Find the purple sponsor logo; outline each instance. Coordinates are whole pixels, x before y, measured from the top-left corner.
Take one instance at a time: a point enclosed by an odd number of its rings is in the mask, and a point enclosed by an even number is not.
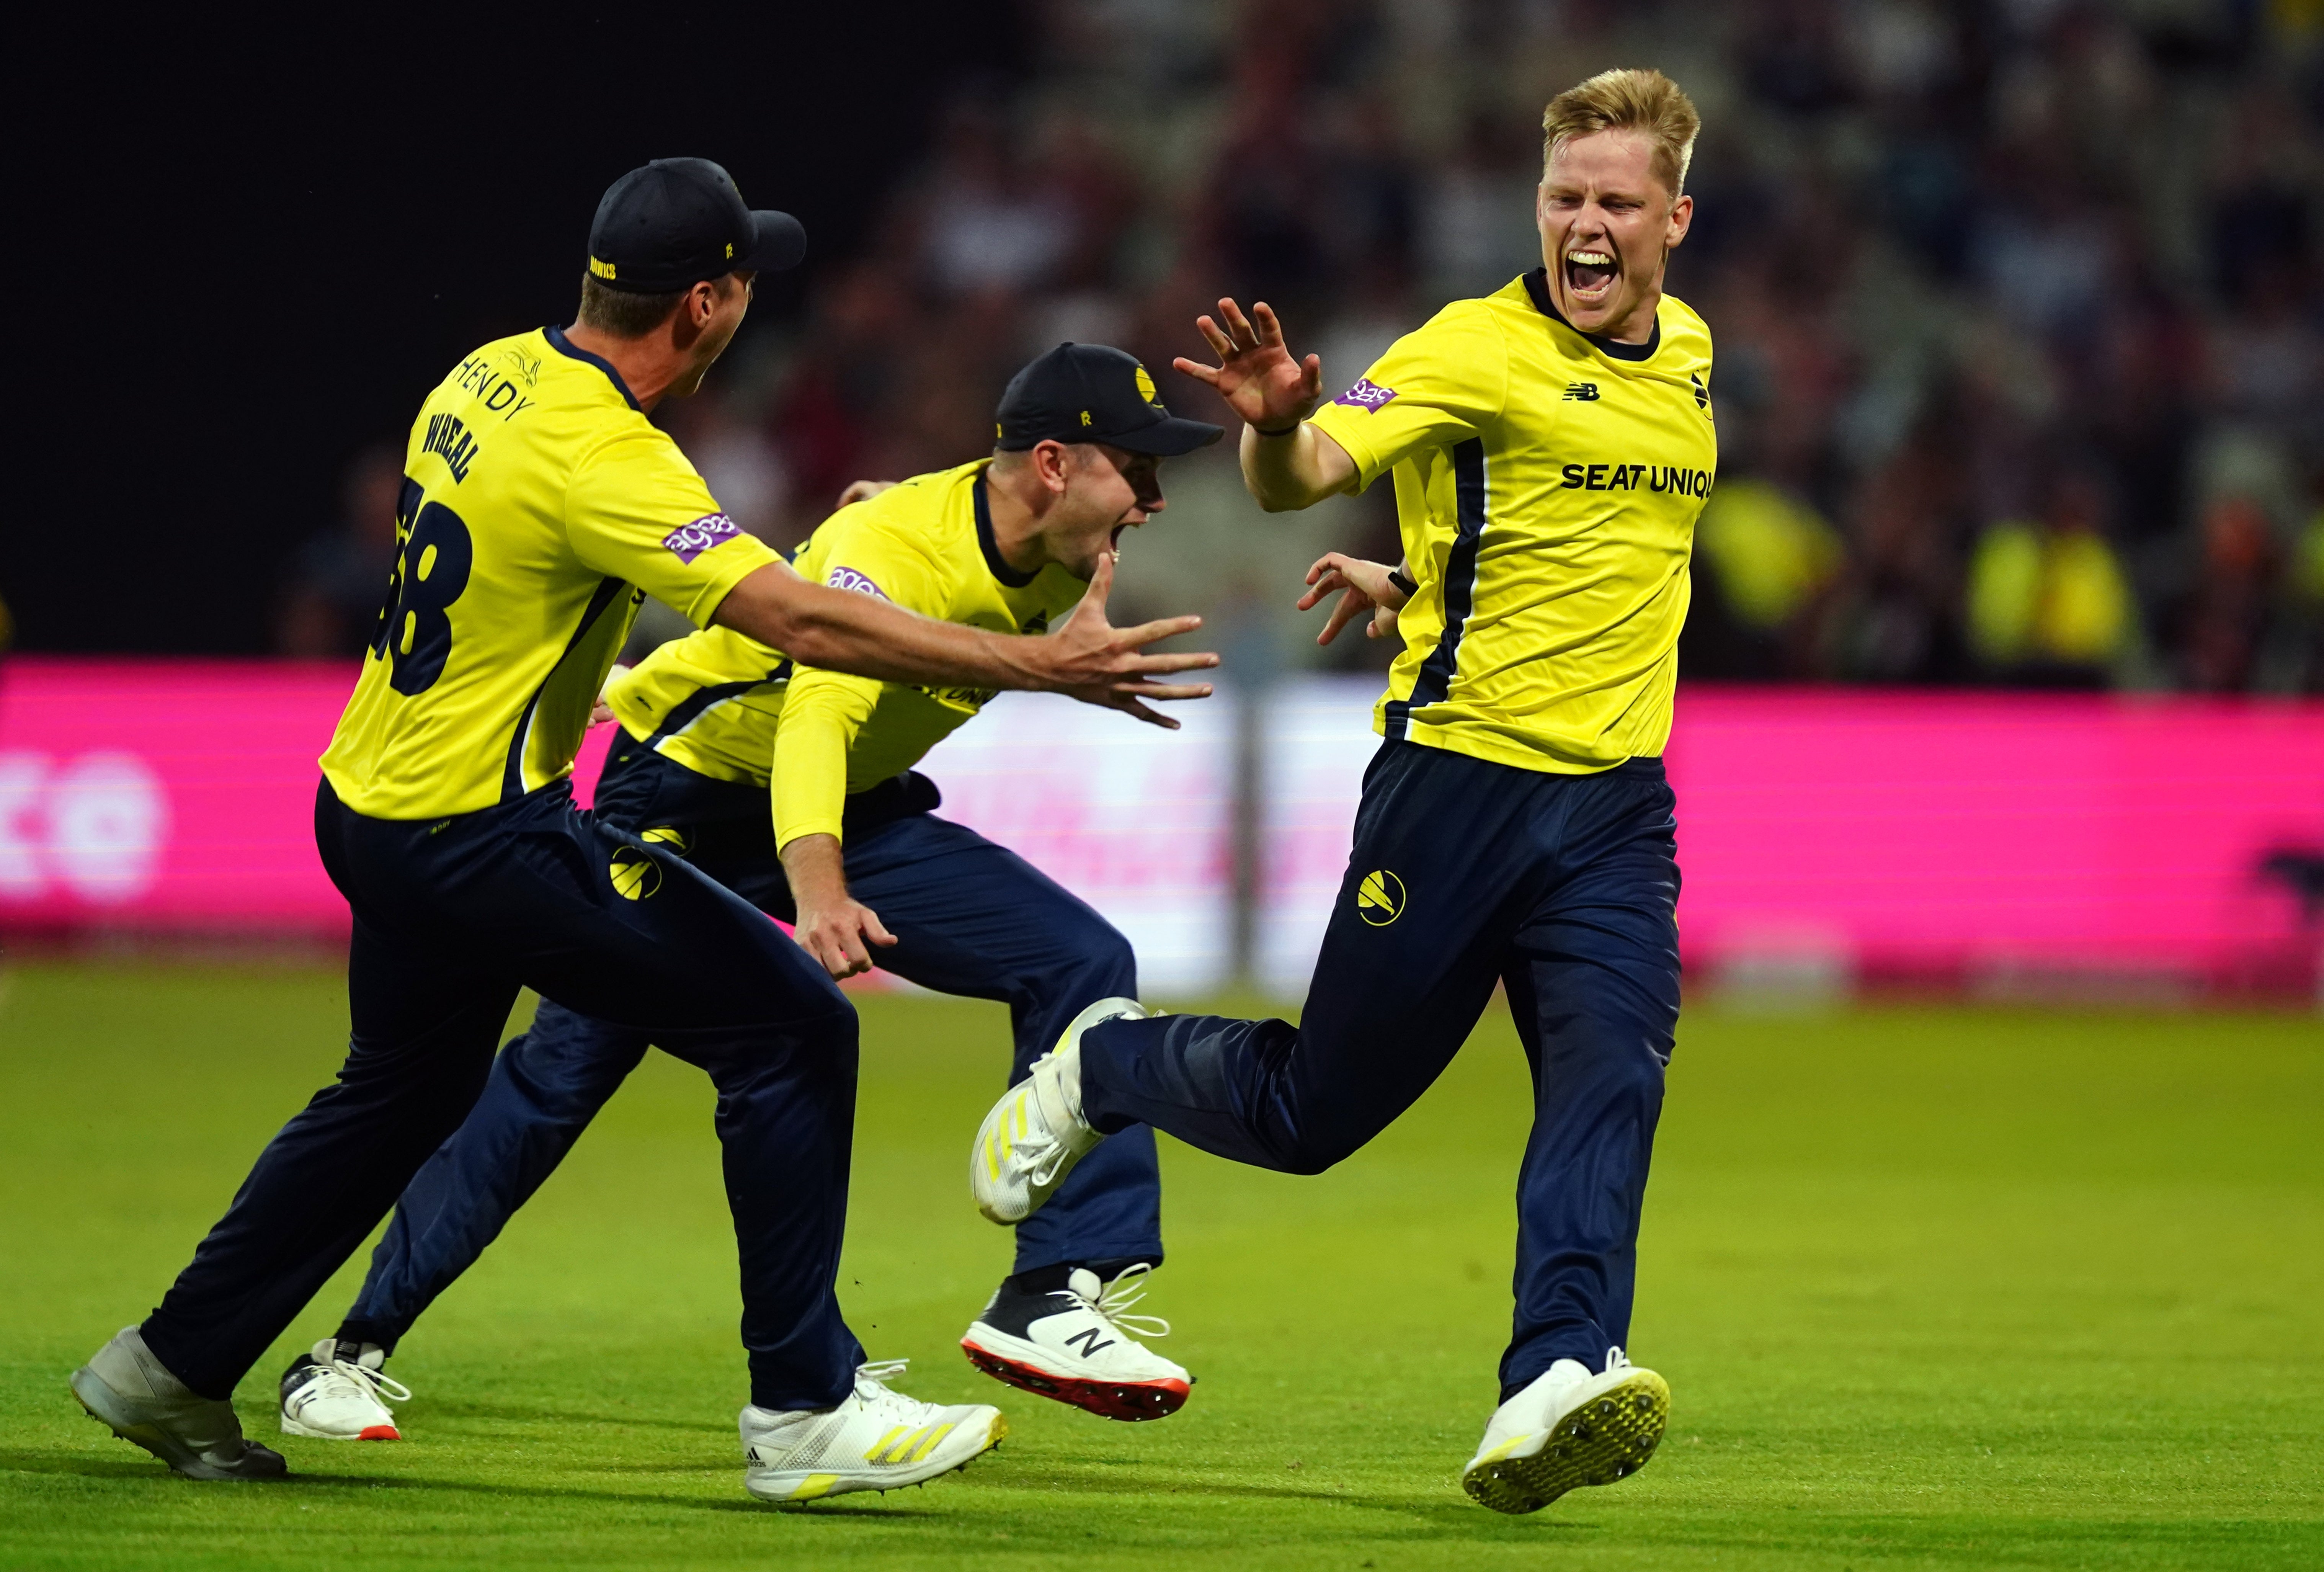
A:
[[[831,587],[843,590],[865,595],[885,601],[889,598],[875,582],[857,570],[843,566],[836,566],[830,570],[826,582]]]
[[[682,562],[690,565],[704,552],[742,533],[733,520],[722,512],[703,516],[673,531],[663,539],[662,544],[678,557]]]
[[[1336,404],[1353,406],[1370,411],[1376,411],[1398,395],[1395,390],[1379,386],[1364,376],[1333,401]]]

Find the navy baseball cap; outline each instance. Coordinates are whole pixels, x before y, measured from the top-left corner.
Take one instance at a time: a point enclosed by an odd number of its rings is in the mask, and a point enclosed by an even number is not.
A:
[[[603,285],[626,292],[669,294],[739,270],[774,272],[795,266],[805,254],[804,227],[787,212],[749,209],[728,172],[717,163],[696,157],[657,160],[616,180],[602,198],[590,230],[588,270]]]
[[[1047,439],[1064,443],[1101,442],[1136,452],[1167,457],[1181,455],[1218,440],[1223,427],[1172,416],[1158,400],[1151,376],[1135,356],[1115,347],[1067,343],[1047,351],[1022,368],[1007,385],[996,413],[996,446],[1002,450],[1025,450]]]

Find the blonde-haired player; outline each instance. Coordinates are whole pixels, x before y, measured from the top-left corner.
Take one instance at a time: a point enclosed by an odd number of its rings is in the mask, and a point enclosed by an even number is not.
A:
[[[1302,608],[1339,593],[1323,639],[1364,614],[1405,639],[1376,717],[1386,742],[1368,772],[1351,858],[1299,1026],[1194,1015],[1150,1020],[1129,999],[1094,1008],[989,1116],[971,1159],[973,1189],[988,1217],[1012,1224],[1039,1207],[1079,1155],[1110,1134],[1142,1122],[1215,1153],[1284,1171],[1319,1172],[1364,1145],[1434,1081],[1503,982],[1533,1069],[1537,1114],[1521,1168],[1514,1336],[1500,1366],[1501,1401],[1462,1477],[1471,1495],[1501,1512],[1533,1512],[1572,1487],[1621,1479],[1648,1460],[1665,1426],[1669,1392],[1661,1376],[1627,1362],[1637,1225],[1679,1003],[1674,801],[1659,757],[1668,735],[1692,532],[1716,465],[1709,335],[1699,317],[1662,291],[1665,263],[1692,218],[1683,184],[1699,120],[1685,95],[1657,71],[1613,71],[1584,82],[1549,104],[1536,214],[1545,265],[1485,299],[1452,302],[1326,406],[1318,359],[1295,356],[1265,304],[1199,320],[1219,365],[1177,364],[1212,384],[1246,424],[1240,453],[1247,485],[1269,511],[1297,509],[1393,474],[1406,561],[1397,569],[1333,554],[1314,564]]]

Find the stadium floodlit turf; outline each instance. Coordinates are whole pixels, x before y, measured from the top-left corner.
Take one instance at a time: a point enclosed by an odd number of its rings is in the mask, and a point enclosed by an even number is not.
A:
[[[392,1368],[415,1389],[401,1444],[331,1444],[276,1434],[271,1382],[297,1346],[328,1332],[357,1277],[345,1272],[239,1393],[246,1427],[286,1453],[296,1477],[280,1485],[187,1483],[84,1418],[65,1390],[68,1371],[153,1300],[272,1130],[333,1071],[346,1018],[336,976],[300,971],[28,965],[5,976],[0,1047],[0,1565],[16,1567],[2314,1567],[2324,1563],[2324,1034],[2314,1017],[2009,1013],[1895,1009],[1785,1020],[1696,1011],[1683,1024],[1650,1201],[1634,1355],[1672,1381],[1673,1429],[1644,1475],[1515,1520],[1471,1505],[1454,1481],[1494,1401],[1493,1365],[1506,1326],[1513,1177],[1529,1100],[1511,1031],[1499,1007],[1443,1083],[1377,1145],[1321,1179],[1259,1174],[1172,1145],[1165,1157],[1172,1259],[1148,1303],[1179,1327],[1164,1346],[1202,1378],[1186,1410],[1159,1424],[1111,1424],[1007,1391],[970,1370],[955,1340],[1004,1266],[1006,1237],[973,1215],[963,1175],[966,1140],[1000,1081],[1005,1022],[997,1007],[918,997],[869,996],[845,1301],[873,1355],[914,1359],[905,1389],[931,1400],[1000,1401],[1013,1427],[1002,1450],[927,1488],[780,1513],[742,1495],[733,1415],[743,1394],[731,1249],[704,1079],[656,1055],[481,1266],[411,1336]]]

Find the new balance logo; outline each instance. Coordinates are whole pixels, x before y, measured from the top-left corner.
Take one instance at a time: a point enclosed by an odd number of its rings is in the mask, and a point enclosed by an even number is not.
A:
[[[1563,401],[1575,402],[1597,402],[1600,396],[1598,385],[1593,383],[1577,383],[1568,384],[1563,395]]]
[[[1102,1347],[1111,1345],[1113,1339],[1104,1338],[1102,1328],[1093,1326],[1063,1339],[1068,1345],[1082,1344],[1082,1357],[1091,1358]]]

